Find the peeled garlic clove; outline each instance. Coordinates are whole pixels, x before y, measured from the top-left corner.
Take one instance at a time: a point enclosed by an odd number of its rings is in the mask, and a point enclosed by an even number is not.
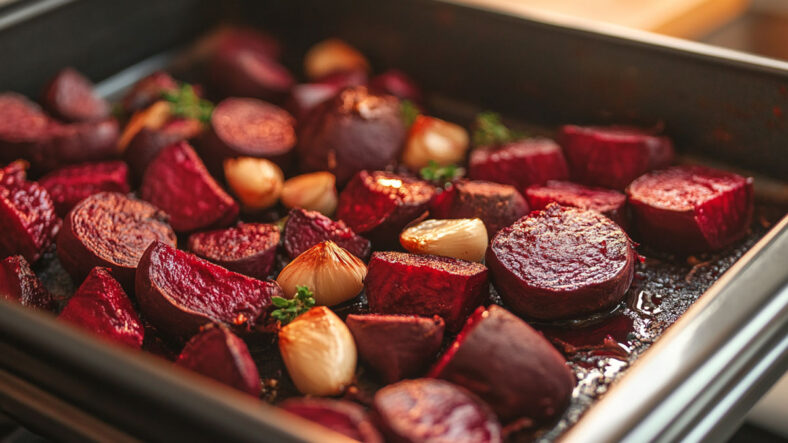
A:
[[[442,220],[430,219],[407,228],[400,234],[400,242],[405,249],[413,253],[422,254],[429,254],[479,262],[484,258],[488,243],[488,234],[482,221],[476,217],[472,219],[446,219]]]
[[[282,170],[274,163],[267,159],[248,157],[225,159],[224,164],[225,177],[229,186],[246,208],[255,210],[267,208],[276,204],[282,191],[284,178]]]
[[[420,115],[411,127],[402,156],[403,163],[411,169],[415,171],[427,166],[431,160],[442,166],[458,163],[462,162],[469,147],[469,139],[468,132],[461,126],[432,117]]]
[[[161,128],[171,118],[171,108],[169,103],[162,100],[154,103],[147,108],[136,112],[132,115],[119,138],[117,145],[120,152],[124,152],[131,140],[144,128],[155,130]]]
[[[319,212],[327,216],[331,216],[336,210],[338,198],[335,186],[336,179],[334,175],[328,172],[315,172],[292,177],[284,182],[281,198],[282,204],[288,208],[300,208]]]
[[[326,306],[312,308],[281,329],[279,333],[279,349],[288,372],[295,385],[300,392],[307,395],[327,396],[341,394],[352,381],[355,373],[357,358],[357,352],[353,338],[347,326]]]
[[[285,267],[277,277],[277,281],[283,290],[286,298],[292,298],[297,292],[297,286],[306,286],[313,292],[316,304],[321,305],[332,306],[351,299],[359,294],[363,287],[363,281],[367,273],[367,268],[363,261],[331,241],[325,241],[310,248],[298,256]]]
[[[365,71],[369,71],[369,64],[365,57],[356,49],[339,39],[331,38],[320,42],[311,47],[305,56],[304,63],[305,70],[307,77],[313,80],[317,80],[330,74],[338,72],[344,72],[358,70]]]

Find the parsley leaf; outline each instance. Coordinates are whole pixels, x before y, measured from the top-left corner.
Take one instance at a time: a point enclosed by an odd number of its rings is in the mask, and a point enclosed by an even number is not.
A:
[[[400,106],[400,110],[402,117],[404,123],[407,128],[411,127],[420,113],[421,113],[419,107],[409,100],[402,100]]]
[[[441,166],[433,160],[430,160],[428,165],[420,170],[420,174],[422,178],[428,181],[441,183],[442,184],[446,184],[457,178],[461,177],[464,173],[464,170],[456,165]]]
[[[276,296],[272,297],[272,302],[276,309],[271,314],[272,318],[277,320],[284,326],[292,321],[298,316],[306,312],[316,304],[312,291],[307,286],[296,286],[297,291],[295,295],[292,299],[288,299]]]
[[[191,84],[183,83],[177,90],[171,91],[163,91],[162,98],[170,103],[171,111],[173,115],[180,117],[192,119],[196,119],[204,123],[208,123],[214,108],[213,104],[209,101],[199,97]]]
[[[523,138],[525,134],[510,129],[502,123],[499,114],[491,111],[485,111],[477,115],[475,125],[475,130],[473,134],[473,141],[476,146],[494,146],[503,144]]]

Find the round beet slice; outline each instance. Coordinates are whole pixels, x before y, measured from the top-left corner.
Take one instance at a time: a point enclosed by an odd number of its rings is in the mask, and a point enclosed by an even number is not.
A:
[[[67,216],[63,227],[57,238],[57,254],[63,266],[71,275],[75,281],[81,281],[95,266],[111,268],[115,277],[128,289],[133,287],[135,271],[141,257],[151,243],[158,240],[173,246],[177,243],[175,234],[167,222],[166,214],[147,202],[131,198],[119,193],[102,192],[91,196],[78,203]]]
[[[510,225],[529,212],[529,205],[517,189],[512,186],[497,183],[475,180],[458,180],[452,184],[450,188],[435,196],[430,207],[431,217],[442,219],[473,218],[479,218],[483,221],[488,232],[492,236],[502,228]]]
[[[543,185],[532,185],[524,191],[532,210],[542,210],[550,203],[554,202],[566,206],[595,210],[603,214],[623,227],[627,227],[626,197],[622,192],[601,188],[589,187],[566,181],[549,181]]]
[[[319,398],[293,398],[283,402],[280,407],[288,412],[299,416],[363,443],[382,443],[383,439],[362,407],[354,403],[348,401]]]
[[[110,113],[110,107],[108,103],[94,93],[92,82],[73,68],[65,68],[56,75],[45,88],[42,101],[46,109],[55,116],[65,121],[74,122],[98,120],[108,117]]]
[[[139,80],[126,94],[122,100],[122,106],[126,113],[130,114],[148,107],[155,102],[161,99],[164,92],[173,91],[177,90],[178,86],[177,82],[167,73],[162,71],[157,71]]]
[[[227,46],[216,52],[210,61],[209,73],[213,86],[225,96],[246,97],[251,97],[274,101],[278,101],[288,92],[295,82],[291,72],[277,61],[259,51],[248,48]]]
[[[128,182],[128,168],[124,162],[118,161],[109,161],[111,162],[88,163],[63,167],[41,178],[38,182],[48,191],[54,202],[58,215],[64,217],[78,202],[91,195],[101,192],[109,192],[128,193],[130,189]]]
[[[32,102],[23,96],[15,93],[1,93],[0,98],[0,163],[8,163],[20,158],[27,158],[30,150],[36,145],[44,141],[48,136],[47,131],[51,121],[38,105]]]
[[[500,423],[487,405],[465,389],[445,381],[433,379],[417,379],[404,381],[384,387],[374,395],[374,410],[388,439],[399,442],[502,442]]]
[[[635,218],[637,231],[643,241],[656,247],[684,253],[717,250],[729,245],[743,237],[748,231],[753,211],[753,180],[733,173],[699,166],[679,166],[649,173],[634,181],[626,190]]]
[[[117,142],[119,135],[119,126],[117,120],[112,118],[102,120],[65,124],[51,123],[47,129],[47,138],[21,157],[30,161],[32,169],[43,172],[51,171],[65,165],[107,160],[117,157]]]
[[[610,306],[620,301],[632,282],[636,257],[635,247],[625,232],[614,222],[595,211],[561,206],[552,202],[543,210],[534,212],[499,232],[493,239],[486,256],[493,282],[508,307],[518,314],[540,319],[559,319],[587,314]]]
[[[188,249],[197,255],[235,272],[255,278],[262,279],[267,277],[272,268],[280,238],[279,230],[275,225],[256,223],[245,223],[231,228],[192,234],[188,240]]]

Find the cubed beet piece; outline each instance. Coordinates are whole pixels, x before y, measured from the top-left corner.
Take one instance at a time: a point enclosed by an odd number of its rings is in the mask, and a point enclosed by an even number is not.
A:
[[[543,185],[533,185],[526,189],[525,194],[532,210],[542,210],[550,203],[554,202],[566,206],[596,210],[625,228],[627,228],[626,196],[618,191],[603,188],[589,187],[566,181],[549,181]]]
[[[128,193],[130,189],[128,178],[128,168],[124,162],[118,161],[96,163],[88,163],[63,167],[43,177],[39,182],[49,193],[53,200],[58,215],[63,218],[75,205],[88,196],[101,192],[111,192]]]
[[[22,304],[23,306],[36,308],[44,310],[52,310],[54,307],[54,300],[52,296],[44,286],[33,271],[25,258],[20,255],[14,255],[6,258],[0,262],[0,298],[15,300]]]
[[[108,117],[110,113],[109,103],[94,93],[92,82],[73,68],[65,68],[56,75],[45,88],[42,101],[46,109],[55,116],[65,121],[74,122],[97,120]]]
[[[319,398],[293,398],[283,402],[280,406],[284,410],[363,443],[382,443],[383,439],[362,407],[357,404],[348,401]]]
[[[188,240],[188,249],[197,255],[235,272],[259,279],[265,279],[269,274],[272,268],[280,238],[279,229],[274,225],[258,223],[244,223],[230,228],[192,234]]]
[[[316,244],[330,240],[363,260],[368,259],[371,249],[370,241],[356,234],[341,220],[335,221],[318,212],[296,208],[291,210],[284,227],[284,238],[283,245],[289,257],[293,259]]]
[[[547,139],[534,138],[509,143],[497,148],[478,148],[472,151],[470,156],[468,176],[472,179],[479,180],[484,180],[511,185],[521,192],[527,187],[534,184],[542,184],[549,180],[563,180],[568,179],[569,175],[567,164],[560,146],[552,140]]]
[[[51,123],[48,127],[45,140],[26,152],[22,157],[29,161],[31,165],[31,170],[38,172],[48,172],[67,165],[108,160],[118,157],[117,144],[119,136],[119,123],[113,118],[68,124]]]
[[[0,163],[7,163],[22,158],[27,158],[30,151],[48,138],[48,129],[52,123],[50,118],[42,111],[40,107],[23,96],[15,93],[1,93],[0,98]]]
[[[203,132],[204,126],[199,120],[191,119],[173,119],[158,129],[142,128],[131,140],[123,153],[123,157],[130,169],[131,174],[135,183],[140,183],[147,167],[164,148],[177,142],[194,138]]]
[[[160,99],[165,92],[172,92],[178,89],[178,84],[168,73],[161,71],[157,71],[139,80],[126,94],[122,100],[122,105],[125,112],[130,114],[148,107]]]
[[[478,218],[483,221],[488,233],[491,237],[502,228],[510,225],[529,212],[529,206],[519,191],[512,186],[483,181],[457,180],[447,190],[435,196],[430,207],[430,213],[432,217],[444,219],[471,218]]]

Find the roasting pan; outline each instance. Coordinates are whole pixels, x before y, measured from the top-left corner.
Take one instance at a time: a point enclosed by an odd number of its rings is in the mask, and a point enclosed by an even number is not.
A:
[[[550,16],[515,17],[447,1],[424,0],[326,1],[315,0],[259,1],[138,0],[133,2],[94,0],[20,0],[0,9],[0,88],[36,96],[42,84],[62,66],[74,66],[97,81],[103,95],[116,93],[155,68],[188,64],[189,43],[225,23],[242,22],[260,26],[283,40],[286,64],[296,69],[306,48],[327,35],[343,37],[369,55],[375,67],[399,67],[413,75],[431,95],[429,107],[464,124],[477,109],[492,109],[539,129],[565,123],[626,123],[663,126],[674,139],[683,161],[702,161],[755,174],[757,198],[769,209],[773,219],[721,260],[720,274],[701,270],[701,283],[690,286],[703,294],[599,399],[568,412],[578,416],[538,437],[571,441],[629,441],[718,440],[733,432],[752,403],[788,368],[788,218],[783,217],[788,206],[788,63],[605,25],[590,25]],[[44,315],[0,301],[0,408],[35,431],[60,440],[243,441],[343,441],[343,438],[194,375],[173,369],[156,358],[107,346]]]

